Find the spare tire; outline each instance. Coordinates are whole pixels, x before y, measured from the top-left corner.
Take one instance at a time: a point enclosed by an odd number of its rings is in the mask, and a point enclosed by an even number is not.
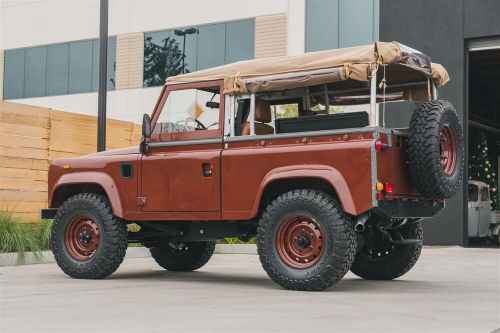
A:
[[[442,200],[452,197],[457,191],[463,175],[464,146],[462,128],[455,109],[450,102],[443,100],[433,100],[418,105],[411,117],[407,147],[408,162],[411,175],[414,183],[418,191],[427,198],[433,200]]]

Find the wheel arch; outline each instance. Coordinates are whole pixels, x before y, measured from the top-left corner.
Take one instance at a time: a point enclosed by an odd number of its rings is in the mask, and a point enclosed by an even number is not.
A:
[[[99,172],[82,172],[63,175],[57,182],[52,190],[52,194],[49,199],[49,208],[59,208],[66,199],[79,193],[94,193],[101,194],[106,196],[111,206],[113,214],[123,219],[123,210],[117,188],[113,180],[109,175]]]
[[[325,192],[335,196],[339,199],[344,212],[353,215],[357,214],[353,198],[344,178],[338,170],[332,167],[320,165],[300,165],[296,166],[278,168],[271,171],[265,176],[261,184],[257,198],[254,207],[254,213],[256,214],[278,196],[289,191],[297,189],[312,189]]]

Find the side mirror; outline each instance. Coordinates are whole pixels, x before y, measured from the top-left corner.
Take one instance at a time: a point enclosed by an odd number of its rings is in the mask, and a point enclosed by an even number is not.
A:
[[[146,138],[150,138],[151,136],[151,120],[149,115],[148,114],[144,114],[143,116],[142,127],[142,135]]]

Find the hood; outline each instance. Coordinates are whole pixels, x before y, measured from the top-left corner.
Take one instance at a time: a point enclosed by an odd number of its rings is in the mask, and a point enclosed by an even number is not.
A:
[[[139,146],[133,146],[135,147],[131,147],[115,149],[99,152],[83,156],[81,157],[90,156],[94,157],[97,156],[108,156],[123,155],[138,154],[140,153]]]

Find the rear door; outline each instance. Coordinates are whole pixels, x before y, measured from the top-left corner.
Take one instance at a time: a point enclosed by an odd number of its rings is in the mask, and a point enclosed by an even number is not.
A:
[[[186,216],[185,212],[220,212],[221,207],[220,196],[220,158],[222,147],[223,119],[224,107],[220,81],[213,82],[170,86],[165,89],[152,120],[153,134],[148,143],[148,152],[143,155],[141,171],[142,175],[141,192],[143,202],[142,212],[171,212]],[[175,219],[175,214],[169,216]]]

